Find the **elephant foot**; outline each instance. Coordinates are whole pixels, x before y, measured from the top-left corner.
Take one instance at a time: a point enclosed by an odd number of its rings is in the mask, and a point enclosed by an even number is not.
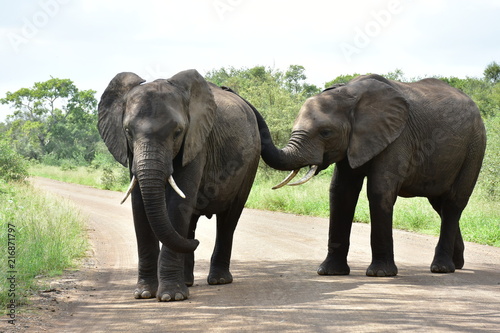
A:
[[[453,273],[455,270],[455,265],[453,261],[454,260],[435,257],[431,265],[430,269],[432,273]]]
[[[459,253],[456,249],[455,252],[453,256],[453,263],[455,267],[455,269],[462,269],[464,265],[464,261],[463,250],[460,252]]]
[[[156,296],[156,291],[158,287],[158,283],[155,279],[155,281],[148,282],[144,279],[140,279],[138,282],[134,291],[134,298],[139,299],[147,299],[152,298]]]
[[[186,300],[189,296],[189,290],[185,283],[167,283],[159,286],[157,293],[157,297],[158,301],[162,302],[173,301],[179,301]]]
[[[350,273],[350,268],[348,265],[346,260],[336,260],[332,258],[327,257],[320,265],[317,270],[317,274],[322,275],[349,275]]]
[[[225,270],[211,269],[209,274],[207,278],[207,282],[209,285],[213,285],[228,284],[233,282],[233,277],[229,270]]]
[[[464,258],[463,245],[461,251],[455,248],[453,255],[454,256],[450,256],[446,251],[436,247],[436,253],[432,261],[431,268],[432,273],[454,273],[456,268],[462,268],[464,265]]]
[[[366,273],[367,276],[378,277],[385,277],[396,276],[398,272],[397,266],[395,264],[393,260],[374,260],[370,265],[367,270]]]

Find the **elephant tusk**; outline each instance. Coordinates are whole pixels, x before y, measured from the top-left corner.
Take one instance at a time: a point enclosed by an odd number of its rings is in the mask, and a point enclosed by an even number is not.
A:
[[[277,185],[271,188],[274,190],[274,189],[278,189],[284,186],[290,182],[298,173],[301,170],[299,169],[295,169],[297,170],[293,170],[282,182]]]
[[[123,204],[129,196],[130,195],[134,188],[137,184],[137,180],[134,174],[131,181],[131,182],[128,188],[124,197],[120,203],[121,204]]]
[[[168,181],[171,186],[174,190],[181,198],[185,199],[186,197],[185,195],[180,189],[175,182],[175,181],[171,175],[168,179]]]
[[[317,165],[313,165],[310,169],[305,176],[298,181],[291,184],[288,184],[288,186],[294,186],[303,184],[313,178],[318,168],[318,166]]]

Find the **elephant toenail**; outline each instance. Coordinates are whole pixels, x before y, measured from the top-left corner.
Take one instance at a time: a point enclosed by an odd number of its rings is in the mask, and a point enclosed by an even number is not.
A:
[[[180,293],[176,293],[175,296],[175,300],[178,301],[183,300],[184,298],[184,296]]]
[[[171,296],[169,294],[165,294],[161,297],[161,301],[169,301],[171,300]]]

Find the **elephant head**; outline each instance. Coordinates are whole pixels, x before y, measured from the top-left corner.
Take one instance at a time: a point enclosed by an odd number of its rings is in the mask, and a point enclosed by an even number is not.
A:
[[[177,233],[170,220],[166,204],[166,188],[168,179],[172,187],[176,188],[172,175],[174,171],[173,160],[179,156],[184,166],[192,161],[202,149],[214,122],[216,107],[213,95],[206,81],[196,70],[188,70],[179,73],[167,80],[157,80],[143,85],[145,81],[133,73],[120,73],[114,77],[102,95],[98,108],[98,129],[111,154],[123,165],[130,167],[131,173],[138,182],[147,216],[153,232],[164,245],[177,252],[192,252],[197,246],[199,241],[185,239]],[[182,196],[182,192],[176,191]]]
[[[401,93],[390,85],[389,81],[378,75],[360,76],[344,85],[337,85],[327,89],[321,93],[308,99],[301,108],[294,124],[289,142],[283,149],[277,149],[271,141],[267,126],[263,126],[263,119],[258,120],[262,136],[262,157],[269,166],[281,170],[293,170],[291,174],[280,184],[274,188],[280,187],[288,183],[298,172],[302,167],[311,166],[310,172],[301,180],[289,185],[296,185],[304,183],[324,168],[347,157],[351,167],[356,168],[363,165],[381,152],[400,135],[408,120],[408,103]]]

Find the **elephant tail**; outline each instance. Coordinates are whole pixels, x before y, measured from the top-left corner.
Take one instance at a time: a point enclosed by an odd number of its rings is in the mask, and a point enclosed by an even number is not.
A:
[[[221,86],[221,89],[233,93],[246,103],[253,111],[256,117],[258,127],[261,139],[261,156],[267,164],[266,158],[267,160],[268,153],[270,146],[275,148],[272,139],[268,126],[263,117],[260,113],[253,105],[230,88],[225,86]]]

